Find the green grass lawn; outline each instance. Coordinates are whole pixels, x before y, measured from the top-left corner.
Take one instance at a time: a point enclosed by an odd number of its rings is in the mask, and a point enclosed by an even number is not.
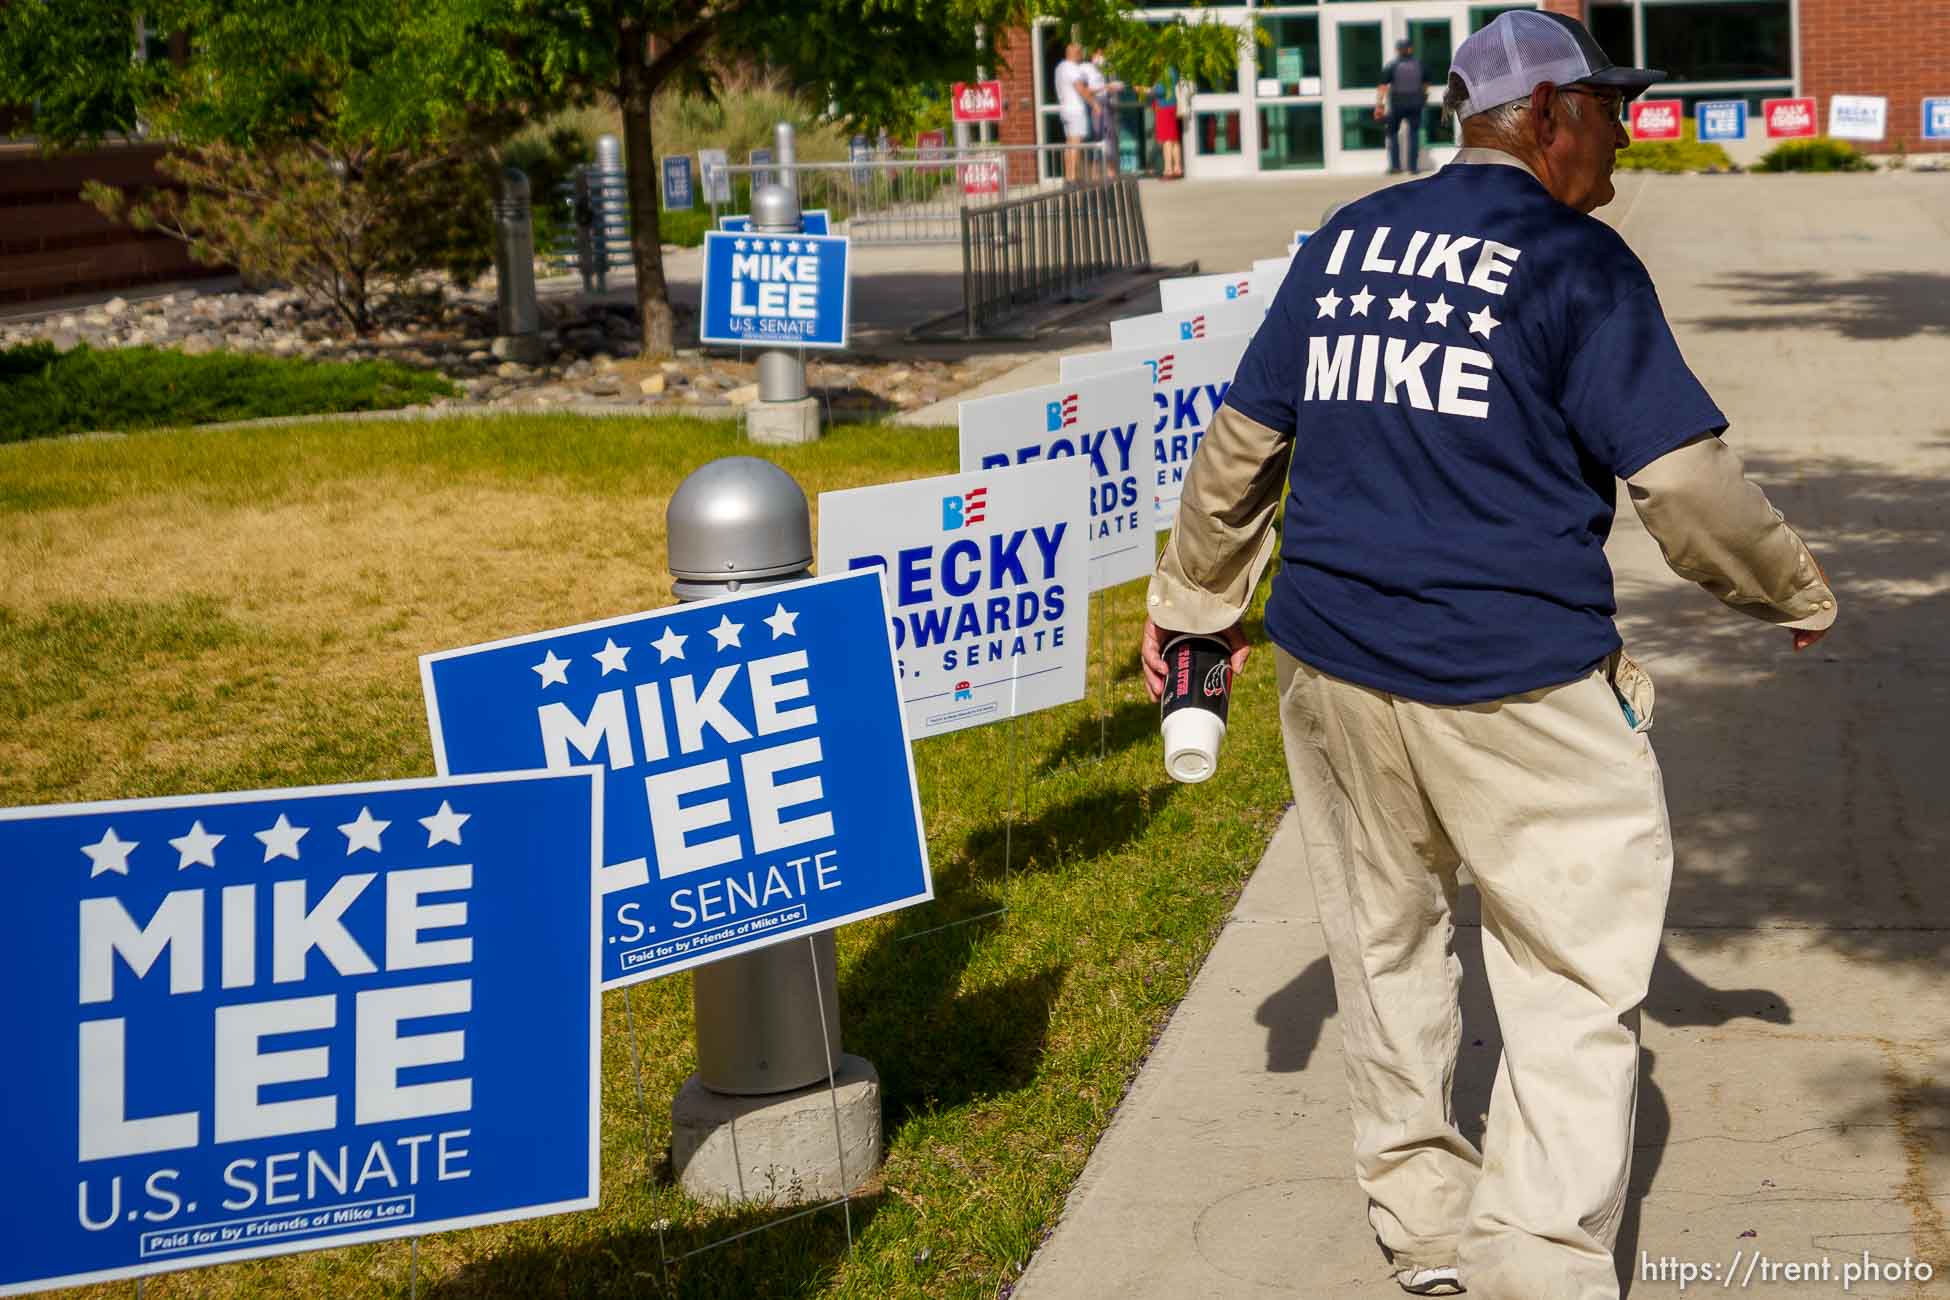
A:
[[[386,361],[331,362],[219,352],[191,356],[171,349],[140,347],[98,350],[82,344],[64,353],[43,342],[0,351],[0,443],[52,436],[110,430],[119,431],[265,417],[389,409],[456,395],[455,387],[441,375]]]
[[[670,1100],[694,1066],[689,976],[677,975],[604,998],[602,1207],[589,1212],[430,1237],[419,1245],[422,1297],[991,1297],[1018,1274],[1044,1235],[1162,1023],[1187,987],[1288,798],[1277,736],[1271,656],[1262,652],[1239,683],[1220,775],[1197,788],[1169,782],[1132,649],[1144,609],[1141,583],[1109,593],[1109,682],[1100,669],[1094,603],[1089,699],[1023,719],[919,743],[916,756],[938,898],[925,906],[847,927],[838,934],[844,1048],[872,1061],[882,1077],[886,1165],[851,1205],[852,1250],[840,1209],[823,1210],[722,1248],[676,1258],[786,1212],[694,1205],[669,1183]],[[752,451],[728,424],[541,416],[435,422],[331,423],[0,446],[0,805],[423,776],[433,771],[416,667],[418,653],[667,605],[662,516],[670,490],[704,460]],[[402,1242],[248,1262],[150,1280],[147,1297],[405,1297],[410,1249]],[[952,471],[953,431],[844,426],[816,445],[770,451],[810,492]],[[629,1025],[635,1026],[647,1115],[638,1112]],[[922,930],[1000,907],[1007,913],[916,938]],[[1005,810],[1022,802],[1004,871]],[[127,1283],[83,1292],[127,1298]]]

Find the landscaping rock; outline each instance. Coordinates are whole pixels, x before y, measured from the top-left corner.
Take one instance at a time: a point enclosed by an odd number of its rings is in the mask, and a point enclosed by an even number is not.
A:
[[[645,396],[659,396],[665,392],[667,381],[666,376],[662,373],[643,378],[638,384],[639,392]]]
[[[747,405],[757,400],[759,394],[758,385],[754,383],[734,388],[724,394],[724,399],[736,406]]]

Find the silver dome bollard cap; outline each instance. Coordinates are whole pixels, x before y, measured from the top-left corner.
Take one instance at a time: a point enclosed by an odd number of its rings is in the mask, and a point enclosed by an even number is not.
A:
[[[679,600],[694,600],[729,594],[747,587],[803,577],[813,560],[809,505],[804,492],[789,473],[767,460],[743,456],[722,458],[699,467],[680,484],[669,501],[666,518],[668,566]]]
[[[751,227],[752,231],[785,232],[797,232],[801,229],[802,217],[798,197],[790,188],[775,184],[766,184],[758,187],[752,195]]]

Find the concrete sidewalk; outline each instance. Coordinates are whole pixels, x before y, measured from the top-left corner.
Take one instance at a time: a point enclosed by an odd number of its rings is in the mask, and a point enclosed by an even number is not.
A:
[[[1636,1298],[1681,1294],[1662,1257],[1739,1270],[1721,1289],[1759,1296],[1841,1296],[1844,1265],[1928,1263],[1933,1280],[1853,1282],[1848,1296],[1950,1297],[1950,799],[1943,794],[1950,663],[1950,515],[1950,180],[1904,174],[1878,177],[1626,177],[1604,216],[1645,258],[1688,361],[1733,423],[1728,441],[1820,556],[1842,600],[1842,622],[1814,651],[1791,655],[1785,634],[1738,617],[1672,574],[1624,501],[1610,547],[1626,644],[1658,681],[1654,742],[1665,774],[1677,858],[1665,948],[1645,1010],[1637,1153],[1619,1263]],[[1075,1188],[1060,1222],[1014,1291],[1017,1300],[1399,1297],[1374,1242],[1351,1173],[1351,1133],[1331,983],[1293,831],[1284,825]],[[1468,972],[1456,1107],[1465,1132],[1478,1136],[1500,1045],[1482,972],[1473,890],[1466,890],[1458,946]],[[1282,191],[1286,213],[1251,204],[1243,187],[1232,195],[1240,264],[1295,213],[1315,217],[1324,189]],[[1220,221],[1218,193],[1201,193],[1154,225],[1189,240],[1202,215]],[[1827,1261],[1829,1281],[1793,1281],[1779,1266]],[[1226,254],[1166,244],[1217,268]]]
[[[1941,1226],[1950,1201],[1950,1146],[1913,1105],[1916,1080],[1943,1077],[1950,991],[1927,966],[1873,967],[1834,951],[1817,931],[1772,931],[1729,950],[1717,933],[1670,929],[1645,1012],[1637,1159],[1619,1257],[1641,1271],[1640,1252],[1726,1266],[1762,1252],[1773,1261],[1831,1259],[1836,1286],[1747,1283],[1749,1294],[1836,1294],[1846,1261],[1923,1259],[1947,1270]],[[1226,1300],[1254,1297],[1400,1297],[1376,1246],[1351,1171],[1351,1136],[1333,991],[1291,814],[1275,836],[1221,937],[1088,1164],[1060,1223],[1013,1292],[1015,1300]],[[1482,969],[1472,888],[1466,889],[1458,945],[1466,967],[1464,1047],[1456,1086],[1457,1112],[1468,1135],[1479,1141],[1500,1045]],[[1891,1297],[1950,1293],[1937,1284],[1856,1284],[1848,1294]],[[1679,1293],[1655,1271],[1631,1284],[1640,1297]]]

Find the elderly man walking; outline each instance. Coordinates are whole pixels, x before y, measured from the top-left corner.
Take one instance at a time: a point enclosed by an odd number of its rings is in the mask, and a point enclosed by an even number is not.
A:
[[[1225,636],[1243,667],[1240,616],[1274,547],[1273,516],[1286,498],[1266,628],[1275,645],[1282,725],[1305,853],[1335,981],[1355,1123],[1355,1169],[1374,1231],[1404,1290],[1421,1295],[1471,1290],[1495,1300],[1614,1300],[1619,1291],[1611,1253],[1626,1195],[1636,1099],[1638,1015],[1659,945],[1673,861],[1661,776],[1648,739],[1653,684],[1621,651],[1606,544],[1619,477],[1671,566],[1737,611],[1790,631],[1795,650],[1813,643],[1836,618],[1835,599],[1818,564],[1718,437],[1729,424],[1683,361],[1646,269],[1618,234],[1588,214],[1610,201],[1622,106],[1663,74],[1613,65],[1579,23],[1552,13],[1503,13],[1457,50],[1446,101],[1463,122],[1464,149],[1432,178],[1388,188],[1338,211],[1299,254],[1187,474],[1176,528],[1153,580],[1142,657],[1154,696],[1162,684],[1161,639],[1181,631]],[[1459,863],[1468,863],[1481,896],[1483,955],[1504,1042],[1481,1154],[1457,1131],[1449,1093],[1461,1034],[1452,919]]]

